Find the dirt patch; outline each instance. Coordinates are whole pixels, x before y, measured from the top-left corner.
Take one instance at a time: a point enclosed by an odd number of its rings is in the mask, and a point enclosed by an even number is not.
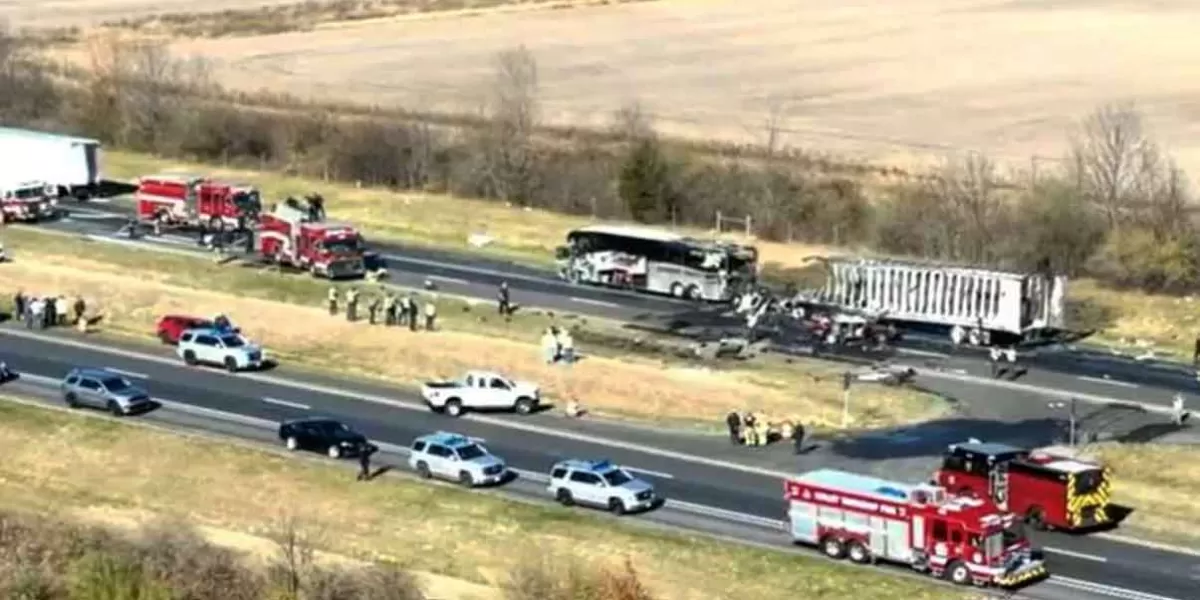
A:
[[[742,597],[775,597],[782,588],[797,596],[836,600],[856,598],[867,588],[874,595],[922,600],[961,598],[967,594],[917,579],[896,577],[880,571],[851,568],[818,558],[799,557],[690,537],[639,529],[569,509],[533,506],[451,486],[422,484],[407,478],[387,476],[365,485],[353,482],[353,472],[319,459],[305,460],[202,438],[173,435],[111,420],[0,402],[0,446],[7,453],[0,467],[0,504],[29,507],[53,506],[56,511],[132,511],[136,514],[186,514],[190,523],[259,537],[276,526],[281,516],[301,525],[329,552],[360,559],[392,560],[408,568],[481,583],[528,560],[559,556],[605,566],[628,557],[655,595],[681,600]]]
[[[106,329],[146,338],[162,314],[227,314],[283,362],[293,361],[410,384],[436,378],[455,377],[467,369],[495,369],[514,377],[539,382],[551,398],[576,398],[592,411],[655,421],[718,422],[730,408],[741,406],[779,418],[796,418],[817,427],[841,425],[841,399],[836,372],[715,371],[702,378],[686,370],[665,369],[663,361],[628,356],[621,360],[595,355],[569,367],[546,365],[537,345],[539,332],[527,331],[525,340],[492,338],[458,331],[416,332],[352,323],[323,313],[319,290],[308,307],[244,296],[255,291],[271,298],[278,275],[251,275],[258,280],[232,287],[242,294],[224,293],[208,261],[123,249],[23,229],[12,233],[8,244],[18,261],[1,266],[0,292],[5,301],[20,288],[31,294],[83,295]],[[855,398],[854,426],[869,426],[928,418],[937,408],[924,394],[871,387],[863,389]]]

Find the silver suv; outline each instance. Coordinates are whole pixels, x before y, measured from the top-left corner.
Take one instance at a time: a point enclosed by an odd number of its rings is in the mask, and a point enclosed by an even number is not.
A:
[[[409,458],[409,466],[424,478],[436,477],[454,481],[468,487],[503,483],[509,475],[509,470],[504,461],[490,452],[487,448],[477,441],[462,435],[446,432],[437,432],[415,439],[412,445]]]
[[[607,509],[617,515],[654,508],[660,501],[651,484],[633,476],[627,471],[609,461],[567,460],[553,465],[548,490],[558,502],[566,506],[577,504]]]
[[[69,372],[60,385],[60,389],[65,403],[72,408],[87,407],[105,409],[117,416],[124,416],[152,408],[154,403],[146,391],[132,384],[125,378],[111,371],[102,369],[76,368]]]

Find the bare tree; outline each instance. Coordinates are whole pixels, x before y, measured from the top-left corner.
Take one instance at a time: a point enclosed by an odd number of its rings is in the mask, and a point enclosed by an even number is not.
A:
[[[297,518],[293,515],[284,515],[279,520],[270,537],[276,543],[278,551],[277,560],[272,569],[273,575],[288,600],[295,600],[299,599],[314,568],[315,547],[310,533],[306,532]]]
[[[996,165],[984,155],[972,152],[963,157],[950,160],[944,164],[937,176],[928,185],[928,192],[936,203],[943,208],[942,218],[948,221],[946,248],[952,258],[984,263],[995,260],[1000,249],[997,244],[995,227],[1000,219],[1003,206],[998,191]]]
[[[1142,117],[1131,103],[1104,105],[1083,121],[1072,143],[1072,166],[1076,171],[1075,176],[1085,196],[1103,212],[1111,228],[1117,229],[1132,206],[1147,199],[1146,192],[1162,169],[1158,148],[1146,131]]]
[[[535,189],[537,160],[534,133],[539,120],[538,75],[536,60],[529,50],[522,46],[500,53],[496,60],[496,68],[487,106],[488,125],[483,132],[482,147],[482,168],[487,191],[502,201],[527,205]]]
[[[630,143],[650,138],[656,137],[652,117],[639,102],[634,101],[625,105],[614,113],[611,128],[614,135],[623,142]]]
[[[774,159],[777,153],[781,150],[783,145],[782,136],[786,129],[790,111],[789,103],[783,98],[772,95],[767,99],[767,113],[763,122],[763,130],[764,134],[763,147],[768,160]]]

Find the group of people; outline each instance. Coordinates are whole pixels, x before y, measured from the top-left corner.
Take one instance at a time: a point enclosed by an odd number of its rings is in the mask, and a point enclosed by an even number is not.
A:
[[[573,337],[568,329],[551,326],[542,334],[541,343],[544,358],[547,364],[572,364],[576,359]]]
[[[87,307],[84,299],[78,295],[73,301],[68,301],[67,297],[62,295],[32,296],[21,290],[16,293],[13,298],[14,316],[22,320],[27,329],[42,329],[58,326],[75,325],[82,331],[86,331],[87,323],[85,316]]]
[[[422,322],[425,330],[432,331],[436,329],[437,305],[432,297],[426,299],[423,305],[418,301],[416,294],[411,292],[403,297],[398,296],[390,290],[383,290],[382,293],[373,295],[367,300],[366,313],[368,323],[374,325],[380,322],[386,326],[406,326],[412,331],[417,331]],[[336,286],[331,286],[327,292],[326,305],[331,317],[339,314],[339,303],[344,303],[346,320],[352,323],[359,320],[360,293],[357,287],[348,287],[342,295]]]
[[[772,428],[770,423],[763,417],[751,412],[742,412],[735,410],[726,415],[726,423],[731,443],[737,445],[752,446],[764,446],[776,440],[791,440],[794,448],[794,453],[798,455],[804,453],[805,431],[803,424],[796,422],[787,422],[781,423],[777,431]]]

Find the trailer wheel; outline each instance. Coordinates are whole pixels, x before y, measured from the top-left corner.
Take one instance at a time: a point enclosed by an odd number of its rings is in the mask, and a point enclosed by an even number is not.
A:
[[[966,331],[961,326],[955,325],[950,331],[950,340],[955,345],[962,345],[966,339]]]
[[[671,296],[678,298],[682,298],[684,295],[684,287],[681,283],[675,282],[670,287],[670,292]]]
[[[687,299],[694,301],[698,301],[702,299],[701,293],[699,289],[696,285],[689,285],[685,291],[685,295]]]
[[[824,539],[822,543],[822,550],[825,555],[834,559],[842,559],[845,555],[845,547],[842,541],[835,537],[831,536]]]
[[[208,228],[210,232],[219,232],[224,230],[224,224],[223,220],[219,217],[213,217],[209,219]]]

